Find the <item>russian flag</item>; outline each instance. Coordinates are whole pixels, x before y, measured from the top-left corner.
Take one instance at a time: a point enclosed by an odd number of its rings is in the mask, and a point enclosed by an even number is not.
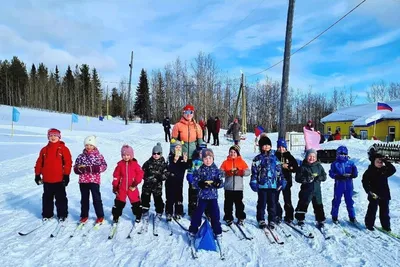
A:
[[[392,107],[385,103],[379,102],[377,102],[377,110],[386,110],[393,111]]]
[[[259,126],[255,128],[255,133],[256,137],[257,137],[262,133],[264,132],[264,128],[261,126]]]

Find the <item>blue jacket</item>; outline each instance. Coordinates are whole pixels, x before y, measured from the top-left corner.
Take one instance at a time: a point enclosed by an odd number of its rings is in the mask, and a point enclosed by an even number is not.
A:
[[[193,183],[193,173],[200,168],[200,167],[203,163],[201,159],[195,159],[192,161],[192,165],[191,168],[188,169],[186,178],[190,185]]]
[[[258,184],[258,188],[263,189],[276,189],[282,185],[282,181],[284,178],[282,171],[280,162],[275,155],[275,151],[271,150],[268,154],[263,153],[256,156],[253,160],[251,170],[251,179],[250,183]]]
[[[339,180],[343,180],[355,178],[358,176],[358,171],[353,161],[349,160],[341,160],[337,159],[332,163],[331,164],[329,172],[329,176],[334,179]]]
[[[201,199],[207,200],[212,199],[218,199],[218,196],[217,189],[221,188],[225,185],[221,182],[218,188],[211,186],[207,188],[202,189],[197,185],[201,181],[222,181],[223,175],[223,172],[213,163],[211,166],[201,165],[198,170],[195,170],[193,174],[193,185],[196,189],[200,189],[199,191],[198,198]]]

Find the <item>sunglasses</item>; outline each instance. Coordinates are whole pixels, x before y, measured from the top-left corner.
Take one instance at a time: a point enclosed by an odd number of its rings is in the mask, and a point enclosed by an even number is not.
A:
[[[183,114],[188,115],[190,115],[194,113],[195,112],[190,110],[187,110],[183,111]]]
[[[153,153],[153,155],[161,155],[161,153],[159,152],[157,153]]]
[[[343,153],[338,154],[341,155],[346,155],[348,154],[341,152]]]

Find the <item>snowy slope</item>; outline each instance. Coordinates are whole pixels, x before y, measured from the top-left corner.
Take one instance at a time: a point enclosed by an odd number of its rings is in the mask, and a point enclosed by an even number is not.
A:
[[[152,236],[151,226],[148,233],[140,235],[134,233],[132,239],[126,239],[131,223],[132,215],[129,202],[125,208],[116,237],[113,241],[107,239],[111,223],[111,210],[114,198],[111,187],[112,173],[116,164],[120,159],[120,147],[125,143],[132,145],[137,159],[141,165],[150,157],[152,148],[157,142],[161,142],[165,154],[169,149],[169,145],[163,141],[164,136],[161,124],[149,124],[143,125],[135,123],[125,126],[123,121],[115,120],[101,122],[93,118],[89,121],[83,118],[70,130],[71,115],[20,109],[21,115],[20,121],[14,125],[15,133],[11,138],[11,107],[0,106],[0,218],[0,266],[181,266],[294,266],[397,266],[399,243],[383,235],[378,239],[350,227],[345,228],[356,238],[349,238],[339,229],[333,227],[330,217],[331,202],[333,195],[333,180],[329,178],[322,186],[325,211],[327,218],[327,227],[334,236],[331,240],[324,241],[321,234],[312,227],[314,220],[312,206],[306,217],[309,229],[314,231],[315,240],[308,240],[285,228],[293,236],[286,239],[284,245],[269,244],[263,232],[252,225],[255,221],[257,196],[247,185],[244,192],[248,227],[256,237],[251,241],[239,240],[232,232],[223,233],[223,241],[227,256],[225,261],[221,261],[217,252],[199,251],[199,259],[193,260],[188,247],[185,232],[174,223],[172,236],[168,235],[166,224],[161,224],[159,237]],[[109,166],[107,170],[102,176],[101,190],[107,223],[86,237],[78,236],[69,238],[80,215],[80,194],[76,175],[71,173],[71,181],[67,189],[69,204],[69,223],[67,229],[57,238],[48,238],[55,225],[51,225],[48,229],[41,229],[27,236],[18,236],[18,232],[41,220],[41,201],[42,187],[35,184],[33,169],[39,150],[47,143],[46,132],[49,127],[58,127],[62,132],[62,138],[70,149],[74,160],[83,148],[83,139],[90,134],[96,134],[98,138],[98,146]],[[360,177],[354,180],[357,193],[354,198],[358,220],[362,223],[367,207],[368,201],[361,185],[361,176],[369,164],[365,150],[371,145],[371,141],[361,141],[352,139],[327,143],[322,147],[335,148],[344,143],[349,149],[349,153],[359,169]],[[392,228],[393,232],[400,233],[400,171],[389,180],[393,199],[390,204]],[[230,144],[220,133],[220,147],[212,147],[216,155],[216,165],[220,165],[227,155]],[[248,134],[247,140],[242,142],[242,155],[249,164],[254,156],[253,134]],[[294,184],[292,199],[295,206],[297,202],[298,184]],[[340,219],[347,219],[347,212],[343,201],[340,211]],[[219,201],[222,218],[223,214],[223,190],[219,190]],[[187,207],[187,184],[185,181],[184,194],[185,211]],[[269,135],[275,148],[277,134],[273,133]],[[96,218],[92,206],[89,214],[92,223]],[[300,158],[300,152],[292,151],[296,158]],[[329,164],[323,164],[325,170],[329,171]]]

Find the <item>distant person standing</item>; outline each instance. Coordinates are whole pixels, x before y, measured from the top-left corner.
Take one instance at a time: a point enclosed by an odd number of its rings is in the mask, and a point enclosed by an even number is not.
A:
[[[210,115],[209,119],[208,119],[206,124],[208,133],[208,138],[207,143],[210,143],[211,134],[213,136],[214,142],[212,143],[215,143],[214,134],[215,126],[215,122],[214,120]]]
[[[312,120],[308,120],[306,126],[305,124],[305,129],[312,131],[314,131],[314,126]]]
[[[213,136],[214,141],[213,145],[218,146],[219,146],[219,132],[221,127],[221,123],[218,117],[215,117],[215,130]]]
[[[203,137],[203,142],[207,141],[205,140],[206,136],[205,138],[206,134],[206,123],[203,118],[201,118],[198,123],[202,131]]]
[[[235,118],[233,123],[229,128],[227,132],[227,134],[232,134],[232,137],[235,145],[239,145],[240,139],[240,125],[237,118]]]
[[[165,134],[165,142],[170,142],[171,139],[170,130],[171,129],[170,120],[168,116],[163,120],[163,126]]]

